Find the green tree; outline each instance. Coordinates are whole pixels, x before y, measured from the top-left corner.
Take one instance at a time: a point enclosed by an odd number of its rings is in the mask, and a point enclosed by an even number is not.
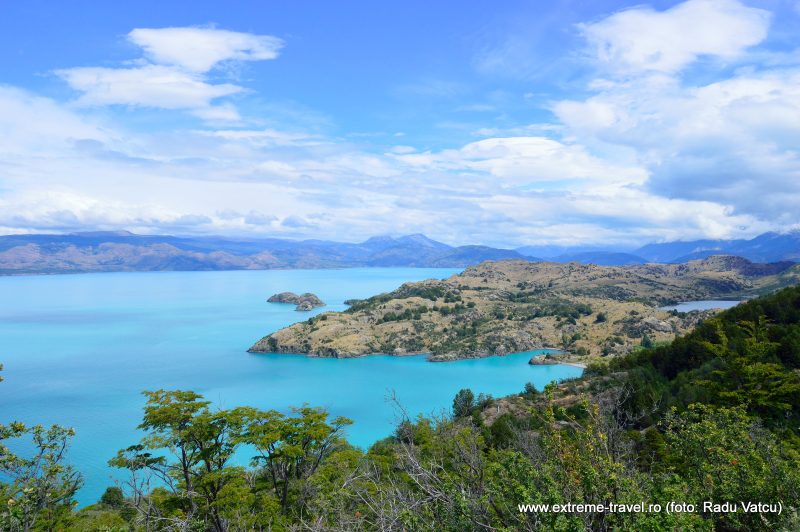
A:
[[[534,398],[539,395],[539,391],[538,391],[533,383],[529,382],[524,385],[523,391],[523,395],[529,398]]]
[[[56,425],[46,428],[39,425],[29,427],[19,422],[13,422],[7,425],[0,424],[0,489],[0,529],[13,531],[38,529],[49,530],[66,527],[72,519],[71,513],[76,503],[73,497],[82,484],[82,476],[64,461],[75,430]],[[5,442],[28,438],[32,449],[27,457],[13,453]]]
[[[328,413],[322,409],[305,406],[293,409],[294,416],[286,416],[274,410],[266,411],[248,409],[246,429],[238,440],[251,446],[257,451],[253,459],[254,463],[263,467],[284,512],[288,511],[291,493],[296,496],[296,503],[302,508],[306,501],[305,487],[309,479],[316,471],[325,459],[344,444],[342,436],[344,428],[353,422],[345,417],[337,417],[328,423]]]
[[[124,506],[125,502],[124,495],[121,488],[117,487],[110,487],[105,490],[100,499],[100,503],[111,508],[120,508]]]
[[[65,455],[74,434],[73,430],[55,425],[49,428],[39,425],[28,427],[21,423],[15,422],[7,426],[0,424],[0,473],[12,482],[0,484],[0,528],[8,530],[30,530],[34,528],[57,528],[69,522],[71,512],[75,505],[74,495],[82,484],[82,476],[70,466],[65,464]],[[12,453],[3,441],[26,437],[31,439],[33,451],[28,458]]]
[[[644,334],[642,337],[640,344],[642,348],[648,349],[652,348],[654,345],[653,341],[648,334]]]
[[[121,451],[109,462],[113,466],[129,469],[134,475],[131,487],[136,491],[144,491],[135,482],[135,473],[146,472],[155,476],[172,494],[166,500],[175,519],[181,519],[189,525],[193,523],[204,523],[213,530],[226,530],[227,524],[219,511],[218,499],[225,485],[242,472],[238,468],[230,467],[228,463],[239,443],[238,437],[242,432],[252,409],[236,408],[231,410],[211,411],[201,395],[190,391],[171,391],[160,390],[143,392],[147,399],[143,420],[139,428],[148,432],[140,443]],[[140,511],[147,520],[158,516],[159,511],[148,493],[137,493],[134,498],[139,504]]]
[[[454,417],[458,418],[468,416],[475,405],[475,396],[471,389],[468,388],[462,389],[455,395],[452,408]]]
[[[782,363],[791,368],[800,368],[800,325],[788,326],[779,345],[777,353]]]

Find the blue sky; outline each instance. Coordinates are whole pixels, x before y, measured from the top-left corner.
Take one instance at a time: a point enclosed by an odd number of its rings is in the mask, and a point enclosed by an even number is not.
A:
[[[800,217],[800,3],[793,1],[692,0],[641,4],[614,2],[335,2],[4,2],[0,15],[0,233],[127,229],[143,233],[206,234],[359,240],[378,234],[424,233],[452,244],[481,243],[503,246],[592,243],[622,245],[675,239],[747,237],[769,230],[797,229]]]

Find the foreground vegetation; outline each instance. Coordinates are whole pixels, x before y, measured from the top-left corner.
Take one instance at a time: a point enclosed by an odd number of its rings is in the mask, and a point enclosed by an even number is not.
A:
[[[800,422],[800,286],[738,306],[705,321],[693,332],[665,346],[649,348],[590,367],[583,378],[538,390],[528,385],[518,397],[494,399],[463,390],[454,399],[452,417],[404,419],[391,437],[376,443],[367,452],[351,447],[342,436],[350,421],[304,405],[288,414],[245,407],[216,411],[198,394],[188,391],[148,391],[141,427],[148,435],[113,458],[110,464],[127,472],[127,481],[108,490],[97,504],[76,511],[73,497],[80,484],[79,475],[64,464],[64,453],[72,432],[59,428],[25,427],[17,423],[0,427],[2,440],[31,437],[38,452],[25,459],[0,446],[0,468],[7,481],[0,486],[0,527],[4,530],[689,530],[800,530]],[[662,512],[520,512],[518,504],[608,504],[662,504]],[[702,502],[734,503],[737,512],[705,509]],[[693,511],[666,512],[669,501],[696,505]],[[741,503],[780,505],[780,513],[767,506],[759,512],[747,512]],[[234,453],[253,457],[248,469],[232,464]]]

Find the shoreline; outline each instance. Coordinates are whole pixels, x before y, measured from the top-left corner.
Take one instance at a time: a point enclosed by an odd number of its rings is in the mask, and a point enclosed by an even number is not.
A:
[[[588,363],[584,362],[580,362],[573,360],[573,355],[569,352],[554,348],[545,348],[554,352],[549,354],[554,354],[564,358],[563,359],[553,358],[546,358],[548,354],[536,355],[531,358],[529,362],[530,365],[566,365],[583,369],[587,368]]]
[[[279,355],[302,356],[309,358],[345,360],[376,356],[385,356],[401,358],[405,357],[426,356],[426,361],[432,363],[444,363],[498,357],[503,357],[524,354],[539,351],[548,351],[551,353],[541,353],[533,356],[532,358],[544,357],[550,354],[566,354],[557,348],[541,348],[528,351],[524,351],[501,354],[490,354],[479,356],[456,358],[432,358],[431,352],[409,352],[396,354],[394,353],[366,353],[349,356],[339,357],[326,356],[313,353],[300,353],[280,352],[258,351],[247,350],[246,353],[254,355]],[[533,364],[536,365],[566,365],[583,369],[586,369],[587,365],[581,362],[567,361],[555,361],[547,364]]]
[[[587,368],[587,364],[578,362],[559,362],[559,364],[571,366],[583,369],[585,370]]]

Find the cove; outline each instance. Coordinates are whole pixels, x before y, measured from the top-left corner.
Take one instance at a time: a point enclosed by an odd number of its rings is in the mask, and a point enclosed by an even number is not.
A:
[[[68,461],[84,474],[85,484],[79,495],[81,506],[95,502],[106,487],[112,485],[114,472],[106,463],[119,450],[136,442],[144,399],[140,392],[159,388],[194,390],[221,408],[243,405],[283,410],[306,403],[327,408],[333,414],[351,417],[356,423],[348,429],[348,440],[364,448],[391,433],[400,415],[386,398],[393,393],[410,416],[447,412],[455,394],[461,387],[498,396],[519,392],[528,381],[540,389],[548,382],[581,375],[581,369],[569,366],[528,366],[532,353],[432,364],[422,356],[405,357],[375,356],[340,360],[288,355],[247,354],[246,349],[264,334],[321,312],[346,309],[343,301],[392,290],[404,282],[433,278],[447,278],[459,269],[368,268],[337,270],[117,273],[16,277],[0,277],[0,363],[5,365],[0,391],[0,424],[16,420],[47,425],[57,423],[77,430]],[[295,312],[294,306],[265,302],[271,294],[284,291],[317,293],[329,306],[307,313]]]

